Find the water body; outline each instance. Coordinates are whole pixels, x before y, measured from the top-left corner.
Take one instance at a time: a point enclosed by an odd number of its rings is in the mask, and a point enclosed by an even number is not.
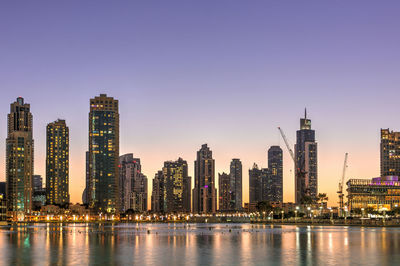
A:
[[[375,228],[318,226],[278,226],[243,224],[105,224],[71,224],[67,225],[53,224],[38,224],[25,227],[7,228],[0,228],[0,265],[7,265],[400,265],[400,228]]]

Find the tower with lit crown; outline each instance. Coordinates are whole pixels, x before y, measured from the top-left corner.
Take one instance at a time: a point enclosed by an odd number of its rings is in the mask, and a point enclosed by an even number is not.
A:
[[[300,119],[300,130],[297,131],[297,140],[295,146],[295,161],[296,173],[304,173],[302,174],[296,174],[295,179],[295,200],[296,204],[301,204],[303,200],[304,196],[308,196],[315,200],[318,192],[318,178],[317,155],[317,144],[315,140],[315,131],[311,129],[311,120],[307,118],[307,111],[305,110],[304,118]]]
[[[32,201],[34,158],[34,143],[32,135],[33,127],[33,117],[30,111],[30,104],[25,103],[23,97],[18,97],[16,101],[10,105],[10,112],[8,115],[8,130],[6,142],[6,162],[7,212],[9,217],[13,220],[22,219],[32,211]]]

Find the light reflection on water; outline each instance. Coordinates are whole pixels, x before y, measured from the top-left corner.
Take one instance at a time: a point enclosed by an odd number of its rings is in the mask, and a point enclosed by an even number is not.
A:
[[[275,226],[244,224],[122,224],[115,225],[105,224],[72,224],[68,225],[52,224],[40,224],[26,227],[0,228],[0,264],[19,265],[133,265],[290,265],[400,265],[400,228],[376,228],[312,226]]]

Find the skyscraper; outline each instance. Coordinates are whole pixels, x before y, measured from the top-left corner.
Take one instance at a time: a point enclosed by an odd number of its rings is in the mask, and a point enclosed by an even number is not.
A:
[[[30,109],[30,105],[25,103],[23,97],[18,97],[16,101],[10,105],[10,112],[8,115],[8,132],[6,142],[6,162],[7,202],[7,207],[8,215],[14,220],[23,219],[25,214],[30,214],[32,209],[32,204],[33,172],[34,168],[33,164],[34,160],[34,143],[32,135],[33,126],[32,123],[33,118]]]
[[[119,120],[118,101],[111,97],[109,97],[105,94],[99,94],[101,95],[90,100],[89,127],[89,190],[88,188],[89,207],[98,212],[107,213],[117,213],[119,206],[119,171],[118,167],[119,161]]]
[[[282,149],[278,146],[271,146],[268,152],[268,164],[270,184],[268,187],[268,200],[276,202],[283,202],[283,154]]]
[[[261,187],[260,188],[261,180],[261,171],[256,163],[254,163],[252,168],[250,169],[249,170],[249,202],[252,203],[257,203],[261,198],[261,191],[260,193]]]
[[[231,189],[230,176],[230,175],[226,173],[221,173],[223,174],[219,174],[218,183],[219,181],[219,211],[226,211],[230,210]]]
[[[163,172],[163,176],[165,184],[164,189],[166,190],[165,207],[164,211],[169,213],[174,212],[190,212],[191,210],[190,204],[191,200],[191,178],[188,174],[188,166],[186,161],[180,158],[176,161],[168,161],[164,162]]]
[[[69,201],[69,129],[66,124],[65,120],[60,120],[60,119],[47,125],[47,142],[46,165],[46,201],[48,205],[59,205],[67,208]]]
[[[252,169],[249,169],[249,202],[252,204],[257,203],[261,201],[269,201],[268,197],[269,185],[268,183],[270,174],[269,175],[269,170],[265,168],[261,169],[259,168],[257,164],[254,163]]]
[[[89,171],[90,167],[89,160],[89,153],[87,150],[85,153],[86,163],[85,184],[85,188],[82,194],[82,201],[85,205],[89,204],[88,192],[89,184]]]
[[[197,153],[197,159],[195,162],[195,185],[193,191],[193,201],[192,201],[194,213],[216,213],[217,197],[217,192],[215,188],[215,161],[212,157],[212,152],[207,145],[208,144],[203,144],[201,148]]]
[[[380,163],[381,173],[381,177],[388,176],[400,176],[400,132],[394,132],[387,129],[381,129],[381,134],[380,155],[381,159]]]
[[[158,171],[155,175],[153,182],[152,192],[151,199],[151,211],[155,213],[161,213],[165,212],[164,199],[164,193],[165,189],[164,188],[165,184],[164,183],[164,178],[163,171]]]
[[[242,164],[240,160],[241,159],[232,159],[230,166],[230,189],[231,193],[230,204],[230,209],[233,210],[241,210],[242,208]]]
[[[311,120],[307,118],[307,114],[305,110],[305,117],[302,119],[300,119],[300,130],[297,131],[297,141],[295,147],[295,156],[296,162],[295,166],[296,170],[295,172],[300,174],[295,174],[295,200],[296,204],[301,204],[304,196],[309,196],[314,199],[316,198],[318,191],[318,179],[317,156],[317,144],[315,141],[315,131],[311,129]]]
[[[139,158],[134,158],[132,153],[123,155],[119,157],[119,182],[120,204],[120,209],[122,213],[130,209],[141,212],[147,211],[147,177],[144,176],[141,171],[141,164]]]

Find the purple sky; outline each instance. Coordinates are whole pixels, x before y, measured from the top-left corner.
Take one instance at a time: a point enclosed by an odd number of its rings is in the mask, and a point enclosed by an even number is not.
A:
[[[400,64],[400,3],[396,1],[210,1],[128,1],[118,4],[114,1],[69,1],[62,4],[50,0],[0,4],[0,157],[5,159],[6,118],[10,103],[22,95],[31,106],[34,117],[35,161],[35,173],[45,175],[45,125],[59,118],[65,118],[71,133],[71,198],[73,202],[80,201],[84,185],[89,99],[103,92],[120,100],[121,127],[120,154],[131,152],[142,159],[143,169],[150,182],[165,160],[174,160],[181,156],[188,161],[191,176],[196,152],[203,143],[208,143],[213,151],[216,162],[217,172],[228,171],[230,159],[238,157],[243,163],[244,202],[248,201],[248,169],[254,162],[266,167],[266,151],[269,145],[280,144],[284,150],[284,200],[294,201],[293,165],[276,128],[280,125],[294,145],[295,133],[306,105],[319,145],[319,191],[328,192],[332,205],[337,203],[336,189],[341,173],[345,151],[349,153],[348,177],[367,178],[379,175],[379,131],[381,127],[399,130]],[[0,180],[5,180],[4,159],[0,163]]]

